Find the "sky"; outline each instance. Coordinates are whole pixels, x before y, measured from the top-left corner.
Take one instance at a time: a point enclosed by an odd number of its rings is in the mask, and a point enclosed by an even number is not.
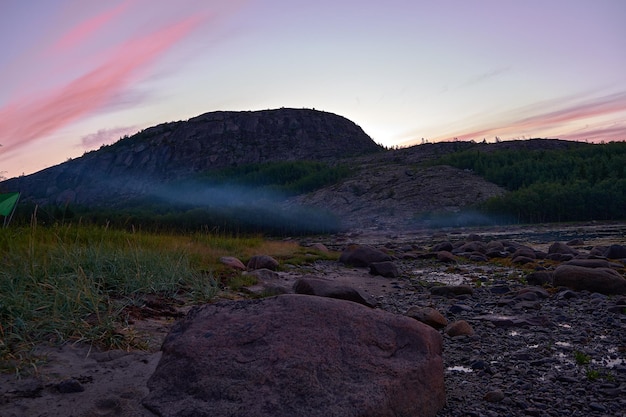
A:
[[[284,107],[319,109],[343,116],[358,124],[377,143],[389,147],[453,140],[507,140],[540,137],[596,142],[626,139],[626,0],[389,0],[384,1],[349,0],[0,0],[0,176],[7,178],[29,174],[63,162],[157,124],[188,119],[210,111],[262,110]]]

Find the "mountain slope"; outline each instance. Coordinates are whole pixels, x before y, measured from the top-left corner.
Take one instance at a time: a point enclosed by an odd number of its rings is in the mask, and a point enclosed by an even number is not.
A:
[[[247,164],[275,161],[293,161],[302,160],[323,161],[383,151],[359,126],[340,116],[315,110],[282,108],[274,110],[236,112],[211,112],[185,121],[167,123],[152,127],[101,149],[34,174],[5,181],[1,188],[21,191],[23,200],[41,204],[79,204],[85,206],[116,205],[136,196],[148,195],[160,184],[194,175],[205,171]]]

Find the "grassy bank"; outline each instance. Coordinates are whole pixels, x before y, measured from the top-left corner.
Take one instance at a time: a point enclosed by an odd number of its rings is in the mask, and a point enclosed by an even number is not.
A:
[[[215,296],[220,286],[227,285],[235,274],[220,264],[219,258],[226,255],[238,257],[244,261],[252,255],[261,253],[272,255],[283,261],[299,258],[303,249],[294,242],[275,242],[256,237],[237,237],[205,233],[197,233],[184,235],[132,232],[94,226],[59,225],[51,227],[43,227],[33,224],[29,227],[0,229],[0,368],[13,371],[28,362],[31,348],[40,342],[59,343],[78,341],[92,343],[105,348],[142,348],[143,341],[128,324],[127,310],[129,306],[141,306],[148,294],[188,303],[206,302]]]

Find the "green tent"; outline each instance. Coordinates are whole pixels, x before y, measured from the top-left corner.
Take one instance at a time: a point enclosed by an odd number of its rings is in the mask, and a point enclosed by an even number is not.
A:
[[[6,227],[11,220],[14,211],[20,196],[19,192],[0,194],[0,215],[4,217],[4,222],[3,226]]]

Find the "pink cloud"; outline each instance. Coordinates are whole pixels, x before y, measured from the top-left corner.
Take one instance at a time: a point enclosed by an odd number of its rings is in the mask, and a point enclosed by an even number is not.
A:
[[[57,54],[61,52],[75,48],[79,43],[83,43],[88,39],[96,32],[112,20],[122,14],[129,6],[132,2],[126,2],[99,14],[83,22],[71,30],[67,33],[55,43],[50,52],[53,54]]]
[[[37,98],[28,101],[22,100],[13,100],[0,109],[0,142],[3,146],[3,153],[13,151],[37,139],[50,134],[87,115],[91,114],[106,105],[134,81],[144,70],[205,20],[203,16],[193,16],[146,36],[130,40],[113,50],[104,63],[66,85],[57,88]]]
[[[102,145],[107,145],[115,142],[126,135],[131,135],[137,132],[138,128],[135,126],[130,126],[126,127],[119,127],[107,129],[101,129],[94,133],[86,135],[81,138],[81,145],[86,151]]]
[[[626,112],[626,92],[621,92],[573,105],[557,110],[519,119],[501,126],[462,132],[442,138],[440,140],[449,140],[457,137],[463,139],[474,139],[479,140],[486,137],[501,136],[508,136],[517,137],[528,136],[539,137],[543,136],[542,131],[560,129],[564,132],[558,136],[575,140],[584,139],[586,134],[590,135],[589,139],[608,140],[620,139],[614,136],[619,135],[626,140],[624,128],[597,128],[581,131],[575,134],[568,134],[567,124],[593,118],[607,116],[612,114]],[[610,137],[601,138],[602,131]],[[615,124],[613,120],[607,123]]]

